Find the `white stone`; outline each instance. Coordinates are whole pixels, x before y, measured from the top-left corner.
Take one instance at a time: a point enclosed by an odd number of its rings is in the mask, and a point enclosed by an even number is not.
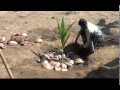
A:
[[[61,71],[62,68],[60,67],[55,66],[55,71]]]
[[[4,49],[2,48],[4,48],[4,44],[2,43],[0,43],[0,48]]]
[[[76,60],[75,58],[75,64],[81,64],[85,62],[80,58],[77,58]]]
[[[58,62],[54,65],[58,67],[62,64],[59,62]]]
[[[27,35],[28,37],[27,33],[22,33],[22,36],[26,37]]]
[[[67,69],[67,65],[65,63],[61,63],[62,70],[63,69]]]
[[[56,62],[52,60],[51,59],[50,63],[53,67],[54,66],[58,63]]]
[[[35,43],[39,43],[43,42],[43,39],[37,39],[36,38]]]
[[[68,71],[68,69],[61,69],[61,71]]]
[[[74,61],[72,60],[70,60],[67,62],[73,65],[74,63]]]
[[[63,58],[67,57],[65,56],[67,55],[63,54]]]
[[[62,56],[60,55],[57,56],[59,57],[57,58],[62,59]]]
[[[42,65],[45,65],[49,63],[47,60],[44,60],[42,63]]]
[[[46,60],[42,62],[42,66],[47,69],[51,69],[50,70],[54,68],[47,60]]]
[[[9,41],[8,44],[11,45],[16,45],[19,44],[15,41]]]
[[[65,62],[65,63],[70,70],[71,68],[72,70],[73,66],[71,63],[67,62]]]
[[[5,37],[1,37],[0,42],[5,42],[6,40],[6,38]]]

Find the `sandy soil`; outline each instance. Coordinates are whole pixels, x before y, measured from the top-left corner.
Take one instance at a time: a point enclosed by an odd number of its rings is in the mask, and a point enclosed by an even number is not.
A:
[[[119,12],[115,11],[80,11],[75,13],[73,12],[69,13],[66,11],[62,12],[62,11],[57,12],[45,11],[16,11],[18,12],[10,11],[1,11],[0,14],[0,36],[5,35],[7,39],[8,40],[13,33],[20,32],[26,32],[33,41],[37,36],[42,36],[44,40],[43,42],[39,44],[31,43],[25,46],[15,45],[17,46],[9,46],[7,45],[5,49],[2,50],[4,54],[8,64],[15,78],[118,78],[119,76],[119,68],[117,67],[119,63],[118,54],[119,54],[118,47],[119,42],[118,41],[119,28],[113,25],[119,20]],[[62,16],[64,16],[66,21],[67,26],[68,26],[73,22],[75,21],[74,25],[70,28],[71,35],[70,36],[69,40],[68,40],[66,48],[72,48],[76,49],[73,43],[75,39],[77,33],[80,27],[79,27],[77,23],[80,18],[84,18],[91,22],[96,24],[99,23],[99,26],[104,26],[104,28],[102,29],[105,34],[105,42],[100,45],[97,51],[93,54],[87,54],[87,52],[81,49],[81,47],[77,48],[78,49],[76,53],[77,53],[86,61],[86,65],[78,65],[76,66],[71,70],[67,72],[58,72],[51,70],[47,70],[43,68],[42,68],[40,64],[36,62],[36,60],[38,52],[43,53],[47,53],[55,50],[60,44],[60,40],[59,38],[56,30],[57,26],[55,18],[56,17],[62,18]],[[9,78],[9,77],[3,64],[1,58],[0,60],[0,78]],[[106,20],[104,24],[104,22],[98,22],[102,19]],[[80,37],[79,42],[79,44],[82,43]]]

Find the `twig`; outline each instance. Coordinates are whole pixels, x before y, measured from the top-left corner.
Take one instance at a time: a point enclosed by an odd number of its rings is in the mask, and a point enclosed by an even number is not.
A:
[[[68,30],[71,28],[69,27],[73,27],[72,26],[75,22],[75,21],[71,24],[70,25],[67,29]]]
[[[3,54],[1,48],[0,51],[0,56],[3,62],[8,73],[11,79],[12,78],[13,79],[14,78],[11,71],[10,70],[7,64]]]

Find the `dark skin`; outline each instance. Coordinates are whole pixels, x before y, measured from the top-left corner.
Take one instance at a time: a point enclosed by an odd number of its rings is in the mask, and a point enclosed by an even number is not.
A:
[[[77,42],[77,41],[81,34],[83,41],[84,45],[85,44],[87,40],[87,38],[85,34],[85,30],[87,29],[87,24],[86,20],[82,19],[80,19],[78,23],[79,27],[80,25],[81,27],[80,31],[79,31],[75,41],[76,44]]]

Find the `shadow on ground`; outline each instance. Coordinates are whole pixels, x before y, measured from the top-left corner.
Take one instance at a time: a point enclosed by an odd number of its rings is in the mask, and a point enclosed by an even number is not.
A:
[[[105,19],[100,19],[98,23],[96,24],[98,25],[103,28],[101,28],[101,29],[103,33],[108,34],[106,35],[112,34],[110,31],[111,28],[119,28],[119,21],[115,21],[111,23],[107,24],[106,23]]]
[[[111,62],[108,63],[103,66],[100,67],[96,70],[92,71],[86,75],[86,78],[119,78],[119,59],[117,58]]]
[[[76,43],[71,43],[69,44],[65,47],[64,52],[65,54],[70,51],[74,52],[75,54],[80,56],[85,62],[85,63],[83,64],[88,65],[88,59],[87,59],[90,54],[91,54],[90,51],[89,51],[85,48],[84,48],[82,44]]]

